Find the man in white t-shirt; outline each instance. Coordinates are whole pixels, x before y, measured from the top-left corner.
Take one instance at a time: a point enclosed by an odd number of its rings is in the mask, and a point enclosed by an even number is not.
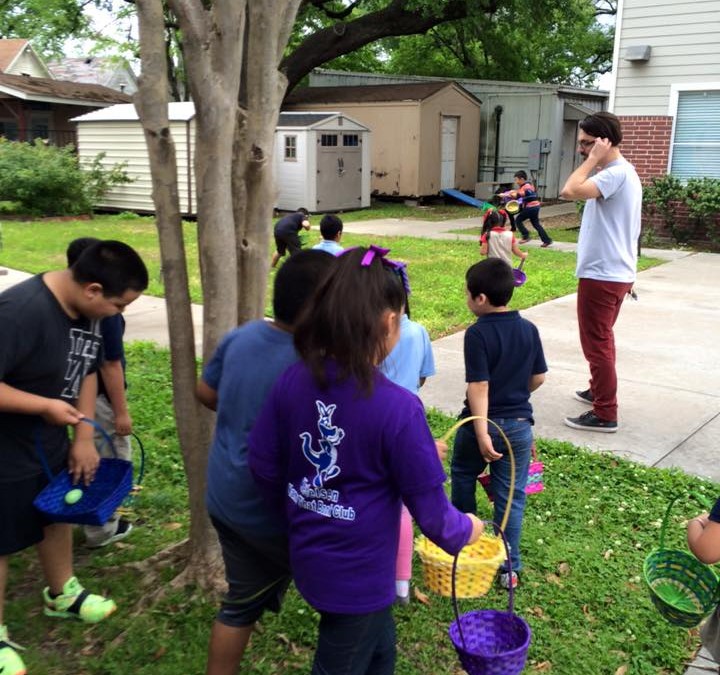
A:
[[[625,160],[618,147],[623,138],[619,119],[611,113],[599,112],[585,118],[579,125],[578,147],[585,160],[569,177],[561,193],[563,199],[586,199],[578,242],[576,275],[578,279],[577,312],[581,344],[591,375],[588,389],[575,392],[574,398],[592,405],[593,409],[577,417],[566,417],[564,423],[572,428],[610,433],[617,431],[617,379],[615,365],[616,358],[613,328],[625,296],[631,291],[636,277],[637,247],[641,224],[642,187],[634,167]]]

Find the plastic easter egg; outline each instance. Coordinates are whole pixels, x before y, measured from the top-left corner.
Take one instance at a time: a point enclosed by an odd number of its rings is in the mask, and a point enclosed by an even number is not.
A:
[[[83,491],[77,488],[71,490],[66,493],[64,500],[68,505],[72,505],[76,503],[81,499],[83,495]]]

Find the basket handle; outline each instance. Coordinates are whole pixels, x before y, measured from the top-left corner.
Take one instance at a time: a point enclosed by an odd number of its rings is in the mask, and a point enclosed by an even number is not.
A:
[[[132,436],[136,441],[140,450],[141,458],[140,467],[137,480],[135,481],[135,485],[137,486],[141,485],[144,477],[145,469],[145,465],[146,455],[145,450],[143,444],[141,440],[137,434],[133,432]]]
[[[462,629],[457,601],[456,590],[456,571],[458,559],[460,552],[454,555],[451,579],[452,603],[455,617],[461,639],[463,644],[463,648],[467,649],[464,635]],[[503,531],[497,524],[492,521],[481,521],[492,526],[499,533],[502,539],[506,553],[506,562],[508,563],[510,576],[512,574],[509,544]],[[511,579],[509,586],[509,607],[508,611],[512,614],[514,611],[514,590]]]
[[[448,439],[455,431],[468,422],[476,420],[484,420],[490,424],[497,430],[504,442],[510,458],[510,475],[509,498],[507,502],[505,511],[500,526],[500,530],[504,531],[508,521],[515,490],[515,460],[511,445],[506,435],[501,427],[491,419],[483,416],[468,416],[455,423],[440,439],[442,442],[447,443]]]
[[[685,496],[693,497],[704,507],[710,509],[711,507],[706,497],[694,491],[691,491],[687,493],[681,493],[674,496],[669,503],[666,509],[662,522],[659,545],[659,549],[663,549],[668,522],[671,510],[675,503],[681,498]]]
[[[35,426],[34,439],[34,446],[44,471],[49,480],[52,481],[54,477],[47,462],[47,458],[44,451],[40,434],[41,424]],[[79,420],[91,425],[95,430],[101,434],[105,443],[109,446],[115,457],[117,457],[117,452],[111,437],[96,421],[90,418],[84,417]]]

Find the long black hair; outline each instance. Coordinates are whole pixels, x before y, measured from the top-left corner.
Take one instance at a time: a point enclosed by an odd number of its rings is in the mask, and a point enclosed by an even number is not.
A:
[[[489,241],[490,233],[494,227],[504,227],[507,219],[505,211],[491,209],[486,212],[483,221],[481,235],[486,235],[486,241]]]
[[[294,343],[298,352],[311,371],[320,388],[327,387],[326,359],[333,359],[338,365],[340,379],[355,378],[362,393],[371,394],[377,366],[387,355],[385,330],[382,321],[383,314],[388,310],[402,314],[405,292],[401,278],[380,255],[376,255],[366,264],[369,249],[360,246],[337,257],[337,266],[318,288],[311,301],[306,304],[295,325]]]

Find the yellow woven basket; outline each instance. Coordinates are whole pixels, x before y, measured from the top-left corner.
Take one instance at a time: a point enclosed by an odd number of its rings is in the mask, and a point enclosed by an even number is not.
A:
[[[456,597],[461,598],[469,598],[483,596],[490,590],[497,571],[506,558],[505,549],[501,537],[489,533],[483,535],[473,544],[464,547],[458,557],[456,576]],[[424,582],[428,589],[442,596],[452,597],[452,570],[454,557],[448,554],[422,535],[416,539],[415,546],[422,563]],[[503,431],[495,422],[480,416],[470,416],[457,422],[441,439],[445,442],[462,425],[477,419],[484,419],[498,430],[505,444],[511,464],[510,495],[513,494],[515,483],[515,461],[510,443]],[[504,531],[509,515],[512,499],[509,499],[500,527]]]
[[[458,557],[456,577],[456,597],[461,598],[471,598],[485,595],[490,589],[498,569],[507,557],[500,537],[492,535],[482,535],[475,543],[462,549]],[[421,536],[416,541],[416,549],[422,562],[424,584],[428,589],[440,595],[448,597],[452,597],[452,567],[454,557],[445,552],[425,537]]]

